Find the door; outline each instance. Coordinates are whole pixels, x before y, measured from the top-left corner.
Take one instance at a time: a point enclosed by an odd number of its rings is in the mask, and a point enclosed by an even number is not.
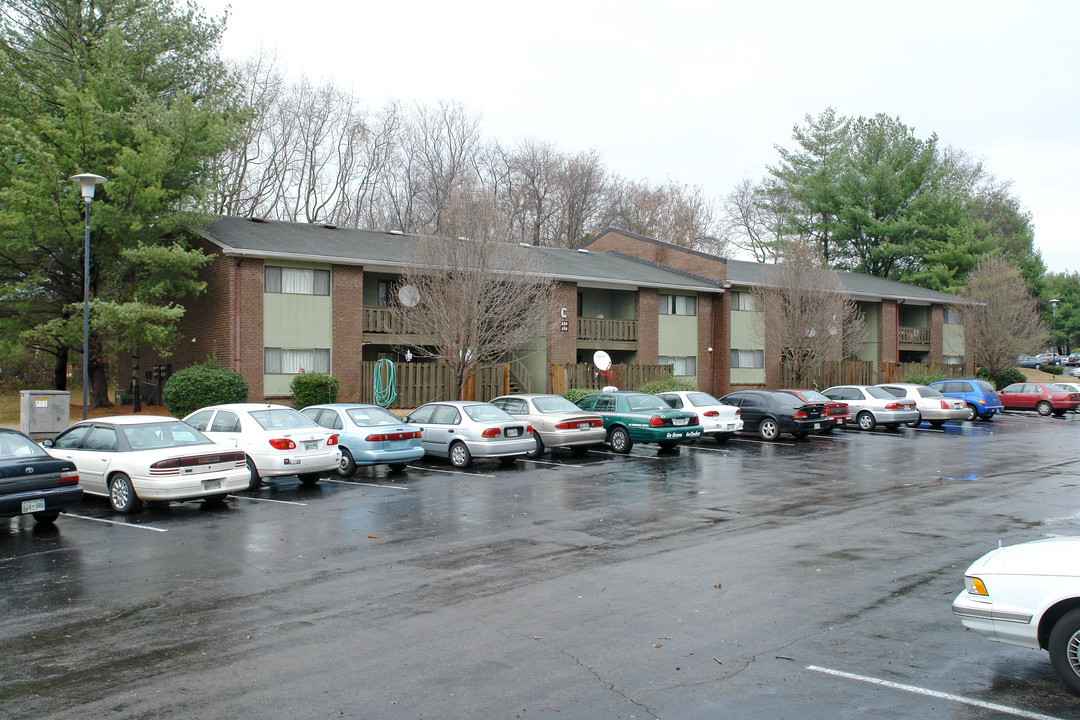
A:
[[[460,415],[456,407],[448,405],[440,405],[436,409],[431,422],[424,431],[424,438],[429,444],[431,452],[441,455],[447,455],[449,451],[449,445],[459,433]]]

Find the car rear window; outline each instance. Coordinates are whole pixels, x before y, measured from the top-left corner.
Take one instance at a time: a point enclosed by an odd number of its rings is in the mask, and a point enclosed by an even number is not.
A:
[[[687,397],[694,406],[700,407],[720,404],[719,400],[709,394],[701,392],[692,392],[687,394]]]
[[[174,422],[144,423],[122,427],[122,431],[126,438],[132,450],[142,450],[205,444],[212,442],[191,426],[178,420]]]
[[[985,392],[996,392],[996,388],[989,383],[983,380],[975,380],[974,382],[977,387],[981,390]]]
[[[903,397],[903,395],[895,395],[882,388],[874,387],[871,386],[864,389],[866,393],[872,397],[879,399],[893,399],[897,397]]]
[[[39,445],[30,439],[20,434],[12,433],[0,433],[0,458],[5,459],[10,459],[32,457],[42,457],[47,455]]]
[[[580,408],[565,398],[556,396],[550,397],[541,397],[533,399],[533,403],[538,411],[542,413],[571,412],[575,412],[580,410]]]
[[[928,398],[933,398],[942,397],[941,393],[936,389],[928,387],[925,387],[917,389],[921,397]]]
[[[636,394],[626,396],[628,406],[631,411],[638,410],[667,410],[671,409],[667,404],[655,396],[643,394]]]
[[[486,404],[468,405],[464,407],[464,411],[469,418],[476,422],[489,422],[515,420],[512,416],[496,407],[485,403]]]
[[[319,427],[316,423],[297,411],[285,408],[277,409],[254,410],[249,413],[254,420],[265,430],[295,429],[300,428],[306,429]]]
[[[355,424],[362,427],[381,425],[400,424],[402,421],[390,412],[381,408],[372,407],[370,408],[350,408],[345,412]]]
[[[832,402],[831,398],[828,397],[819,392],[811,390],[806,390],[801,392],[804,399],[808,402],[818,403],[827,402]]]

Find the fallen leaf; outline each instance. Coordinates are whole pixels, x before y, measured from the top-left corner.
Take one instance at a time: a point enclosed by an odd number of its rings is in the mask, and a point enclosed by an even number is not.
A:
[[[717,589],[721,589],[722,585],[723,584],[719,582],[714,585],[714,587]]]
[[[662,644],[653,644],[652,647],[657,648],[663,647],[662,646]]]
[[[379,539],[379,536],[373,535],[368,535],[368,538],[373,539]]]

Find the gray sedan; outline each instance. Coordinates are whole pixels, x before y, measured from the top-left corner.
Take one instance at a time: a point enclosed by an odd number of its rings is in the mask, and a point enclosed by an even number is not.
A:
[[[822,393],[831,399],[846,402],[854,415],[856,425],[862,430],[872,430],[879,424],[891,429],[896,429],[902,424],[920,421],[921,417],[914,401],[897,397],[880,387],[856,385],[846,385],[827,388]]]
[[[455,467],[462,468],[471,465],[473,457],[496,457],[503,465],[511,465],[518,459],[534,451],[535,443],[532,428],[528,422],[517,419],[489,403],[460,401],[446,401],[426,404],[412,412],[404,421],[419,426],[422,433],[421,443],[426,454],[447,457]]]
[[[563,396],[544,394],[517,394],[498,397],[490,402],[515,417],[528,421],[533,426],[536,445],[533,457],[538,457],[550,448],[568,448],[577,455],[586,453],[589,447],[603,444],[607,438],[601,415],[582,410]]]

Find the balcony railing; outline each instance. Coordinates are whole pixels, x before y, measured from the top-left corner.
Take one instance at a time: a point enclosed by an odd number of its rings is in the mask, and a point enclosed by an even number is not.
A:
[[[906,327],[898,327],[898,342],[903,345],[922,345],[929,346],[931,341],[930,328]]]
[[[626,341],[637,342],[637,321],[632,319],[607,319],[578,317],[578,340]]]
[[[395,331],[394,324],[393,311],[389,308],[379,307],[362,307],[362,331],[376,333],[391,333]]]

